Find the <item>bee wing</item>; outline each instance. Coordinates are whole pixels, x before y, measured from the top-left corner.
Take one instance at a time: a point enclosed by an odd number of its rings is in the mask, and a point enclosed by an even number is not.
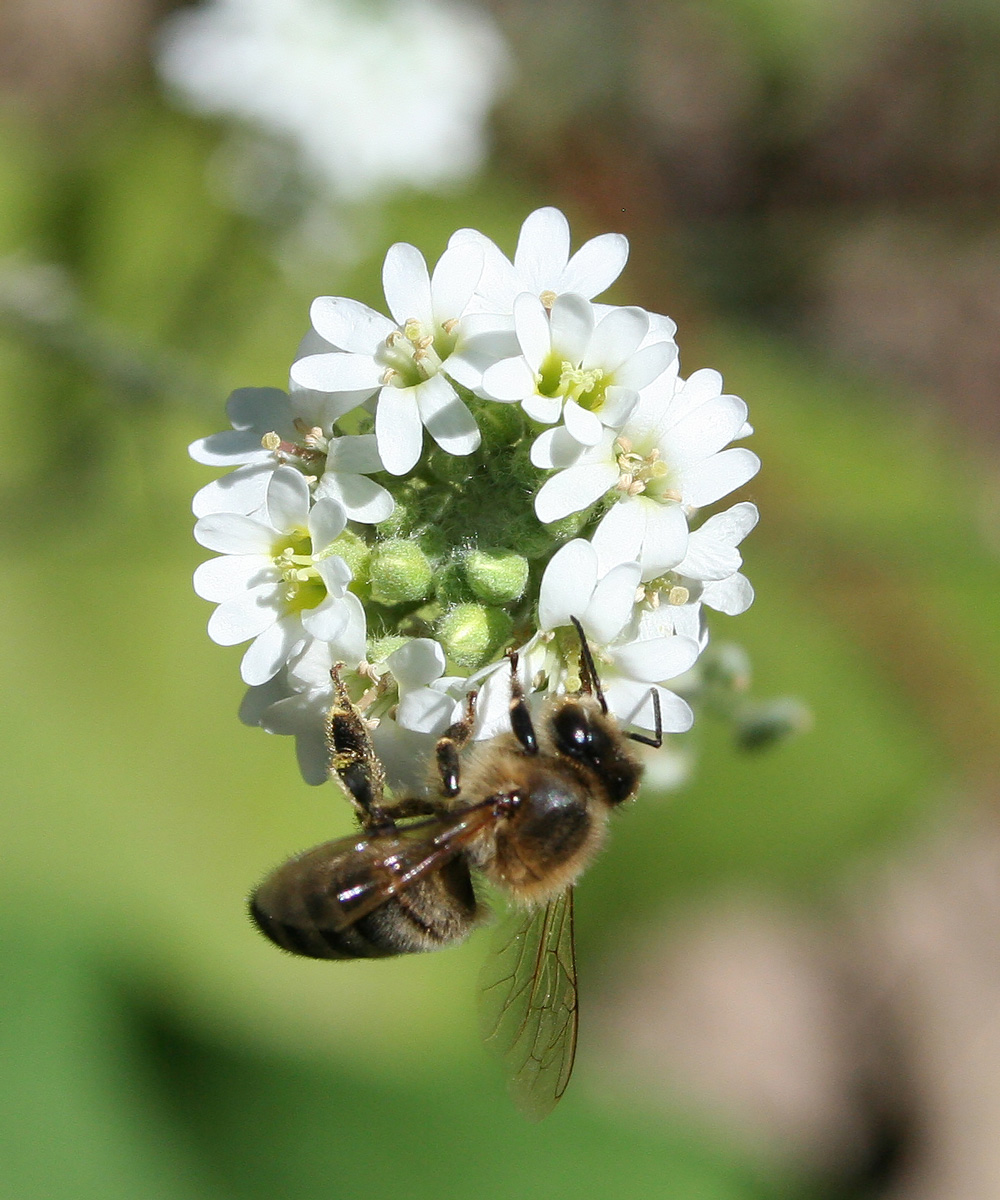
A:
[[[437,817],[389,832],[342,839],[332,847],[349,849],[370,859],[366,879],[336,893],[336,902],[341,911],[334,928],[343,929],[360,920],[391,898],[441,867],[454,858],[494,817],[491,803],[472,806],[441,818]]]
[[[510,1073],[509,1089],[517,1106],[530,1120],[540,1120],[550,1112],[566,1089],[573,1067],[577,1040],[578,1004],[573,919],[573,891],[572,886],[541,908],[515,917],[503,927],[496,954],[485,964],[482,974],[482,1030],[485,1041],[502,1057]]]

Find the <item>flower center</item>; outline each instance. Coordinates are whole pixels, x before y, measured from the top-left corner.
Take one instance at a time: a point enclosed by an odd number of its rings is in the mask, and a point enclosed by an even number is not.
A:
[[[294,424],[301,436],[301,440],[294,442],[284,441],[277,433],[272,431],[263,435],[260,442],[263,448],[273,453],[281,464],[296,467],[306,472],[316,472],[318,464],[325,463],[329,449],[329,441],[320,427],[308,427],[301,418],[296,418]]]
[[[458,320],[450,318],[434,329],[411,317],[398,329],[389,334],[377,356],[386,368],[382,377],[382,383],[400,388],[413,387],[435,375],[441,368],[444,360],[452,353],[456,345]]]
[[[662,503],[681,501],[682,496],[677,490],[669,487],[669,467],[661,458],[659,447],[654,447],[645,455],[635,450],[628,438],[621,436],[615,439],[614,446],[616,461],[619,471],[619,479],[615,488],[625,496],[634,496],[643,494]]]
[[[315,608],[326,597],[326,586],[315,568],[310,537],[305,531],[300,530],[286,537],[283,542],[278,544],[273,560],[284,584],[284,598],[292,612]]]

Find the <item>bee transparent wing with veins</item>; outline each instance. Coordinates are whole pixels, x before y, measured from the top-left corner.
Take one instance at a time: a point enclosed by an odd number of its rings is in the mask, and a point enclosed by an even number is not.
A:
[[[497,951],[482,971],[482,1030],[485,1042],[504,1059],[510,1074],[509,1088],[514,1101],[529,1119],[540,1120],[551,1111],[565,1090],[572,1071],[576,1048],[578,1017],[577,986],[573,920],[573,888],[569,888],[542,908],[512,916],[503,927]]]

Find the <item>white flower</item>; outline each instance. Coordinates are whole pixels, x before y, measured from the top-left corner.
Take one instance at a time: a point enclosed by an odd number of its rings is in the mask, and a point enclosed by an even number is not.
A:
[[[493,331],[463,317],[482,269],[481,251],[473,244],[447,249],[430,276],[421,252],[407,243],[396,243],[387,253],[382,274],[386,301],[394,321],[357,302],[339,297],[322,297],[313,303],[310,314],[314,330],[326,347],[314,352],[315,338],[306,345],[307,352],[295,361],[290,374],[295,385],[320,392],[370,396],[378,393],[375,414],[375,436],[382,463],[392,475],[405,475],[421,457],[424,427],[446,453],[462,456],[472,453],[481,443],[477,423],[448,376],[467,386],[476,386],[482,374],[477,359]]]
[[[754,594],[752,585],[740,572],[742,557],[736,548],[757,523],[759,514],[755,504],[744,502],[710,518],[690,535],[687,553],[675,569],[679,584],[687,586],[689,591],[704,604],[728,615],[740,615],[753,604]]]
[[[464,178],[477,169],[484,155],[485,120],[506,75],[507,53],[499,33],[483,9],[432,0],[390,0],[374,6],[342,0],[215,0],[174,14],[165,25],[157,58],[160,72],[191,108],[203,113],[234,116],[294,145],[306,174],[338,198],[355,201],[404,185],[429,188]]]
[[[287,466],[274,470],[266,494],[266,521],[234,513],[219,513],[200,518],[195,527],[195,538],[206,548],[220,552],[221,556],[203,563],[195,572],[194,585],[199,596],[219,604],[208,623],[209,636],[220,645],[232,645],[253,639],[240,665],[243,679],[247,684],[263,684],[312,637],[327,641],[342,637],[350,625],[364,627],[364,611],[358,598],[346,590],[352,574],[344,560],[329,549],[345,527],[345,511],[336,501],[324,499],[310,508],[308,484],[299,472]]]
[[[247,724],[260,726],[270,733],[295,736],[299,767],[305,781],[312,785],[322,784],[330,778],[326,725],[333,700],[330,670],[335,663],[344,662],[343,679],[349,686],[360,678],[355,668],[365,659],[366,632],[363,611],[360,619],[349,622],[340,635],[331,641],[312,640],[269,682],[249,688],[240,707],[240,718]]]
[[[558,469],[540,488],[535,501],[536,515],[546,524],[583,509],[609,494],[616,498],[592,537],[603,572],[621,561],[640,561],[644,581],[677,566],[688,549],[688,511],[712,504],[756,475],[760,463],[756,455],[742,447],[723,449],[744,430],[747,408],[738,397],[719,394],[721,379],[716,372],[697,372],[685,383],[676,384],[668,370],[641,394],[639,403],[619,433],[606,429],[597,445],[581,449],[561,428],[542,432],[531,450],[534,465]]]
[[[591,447],[599,441],[604,427],[620,428],[637,405],[639,392],[665,371],[676,357],[676,346],[669,337],[650,341],[650,316],[641,307],[606,308],[602,316],[586,298],[572,293],[560,295],[551,303],[551,312],[536,295],[523,293],[514,300],[514,326],[521,353],[494,364],[483,373],[482,393],[503,403],[520,401],[525,412],[534,420],[551,425],[562,418],[567,432],[579,444]]]
[[[473,311],[497,314],[510,314],[517,295],[527,292],[550,303],[559,295],[572,292],[589,300],[605,290],[618,278],[628,258],[628,241],[623,235],[611,233],[592,238],[570,258],[570,234],[568,221],[558,209],[547,207],[532,212],[522,224],[513,264],[486,235],[472,229],[461,229],[451,236],[450,245],[473,243],[483,249],[484,266]]]
[[[332,436],[328,431],[333,423],[315,424],[321,417],[314,393],[300,392],[291,397],[278,389],[250,388],[234,391],[226,407],[234,429],[197,440],[188,449],[194,460],[209,465],[236,465],[236,469],[200,489],[193,499],[193,511],[197,517],[218,513],[263,514],[267,488],[274,471],[285,464],[297,467],[310,481],[319,477],[314,498],[331,498],[342,504],[349,520],[372,524],[387,519],[395,504],[388,490],[365,476],[382,468],[373,435]]]
[[[652,693],[659,696],[663,732],[682,732],[690,727],[694,717],[686,702],[660,685],[690,669],[702,649],[694,639],[678,635],[643,637],[634,631],[636,591],[641,569],[637,562],[620,563],[601,576],[597,556],[592,544],[577,538],[563,546],[550,561],[542,577],[539,601],[539,633],[521,651],[525,676],[532,687],[543,678],[549,692],[579,690],[579,649],[572,617],[580,621],[596,663],[606,701],[620,723],[652,730],[656,725]]]

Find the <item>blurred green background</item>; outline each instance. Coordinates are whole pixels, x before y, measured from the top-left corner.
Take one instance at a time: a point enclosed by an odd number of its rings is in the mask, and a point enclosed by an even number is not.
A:
[[[941,1140],[907,1070],[851,1111],[863,1133],[832,1160],[803,1147],[745,1138],[736,1113],[687,1103],[672,1092],[670,1069],[634,1085],[613,1046],[649,1015],[628,1001],[633,964],[717,896],[755,895],[806,922],[818,948],[838,924],[846,890],[880,901],[854,881],[974,813],[991,828],[1000,708],[1000,475],[997,470],[1000,283],[1000,10],[973,0],[942,6],[910,0],[498,1],[484,8],[510,49],[510,78],[490,117],[491,154],[481,169],[444,191],[398,190],[357,203],[325,204],[286,174],[279,200],[249,212],[218,180],[233,126],[174,108],[151,65],[150,37],[170,6],[133,0],[10,1],[0,13],[0,390],[5,686],[2,763],[0,1194],[13,1200],[368,1197],[644,1196],[694,1200],[961,1194],[919,1176]],[[758,599],[743,619],[715,618],[714,637],[740,641],[753,656],[755,692],[800,696],[814,712],[814,730],[764,754],[738,754],[725,727],[706,719],[696,733],[692,780],[671,796],[647,795],[616,824],[612,845],[579,889],[578,925],[584,1011],[578,1075],[555,1115],[538,1127],[521,1121],[478,1042],[473,991],[486,940],[411,961],[326,965],[278,956],[244,919],[243,896],[283,856],[348,830],[346,807],[332,791],[301,784],[289,742],[239,725],[238,652],[211,645],[188,576],[203,554],[190,537],[189,497],[210,475],[186,458],[186,443],[224,426],[223,399],[234,386],[283,385],[314,294],[348,294],[379,305],[379,262],[392,240],[411,240],[433,259],[457,226],[476,225],[510,252],[525,213],[550,202],[569,213],[576,241],[610,228],[630,235],[632,261],[610,298],[674,315],[685,372],[712,365],[749,404],[764,470],[745,491],[763,517],[743,550]],[[917,1055],[941,1033],[930,1016],[913,1036],[893,1035]]]

